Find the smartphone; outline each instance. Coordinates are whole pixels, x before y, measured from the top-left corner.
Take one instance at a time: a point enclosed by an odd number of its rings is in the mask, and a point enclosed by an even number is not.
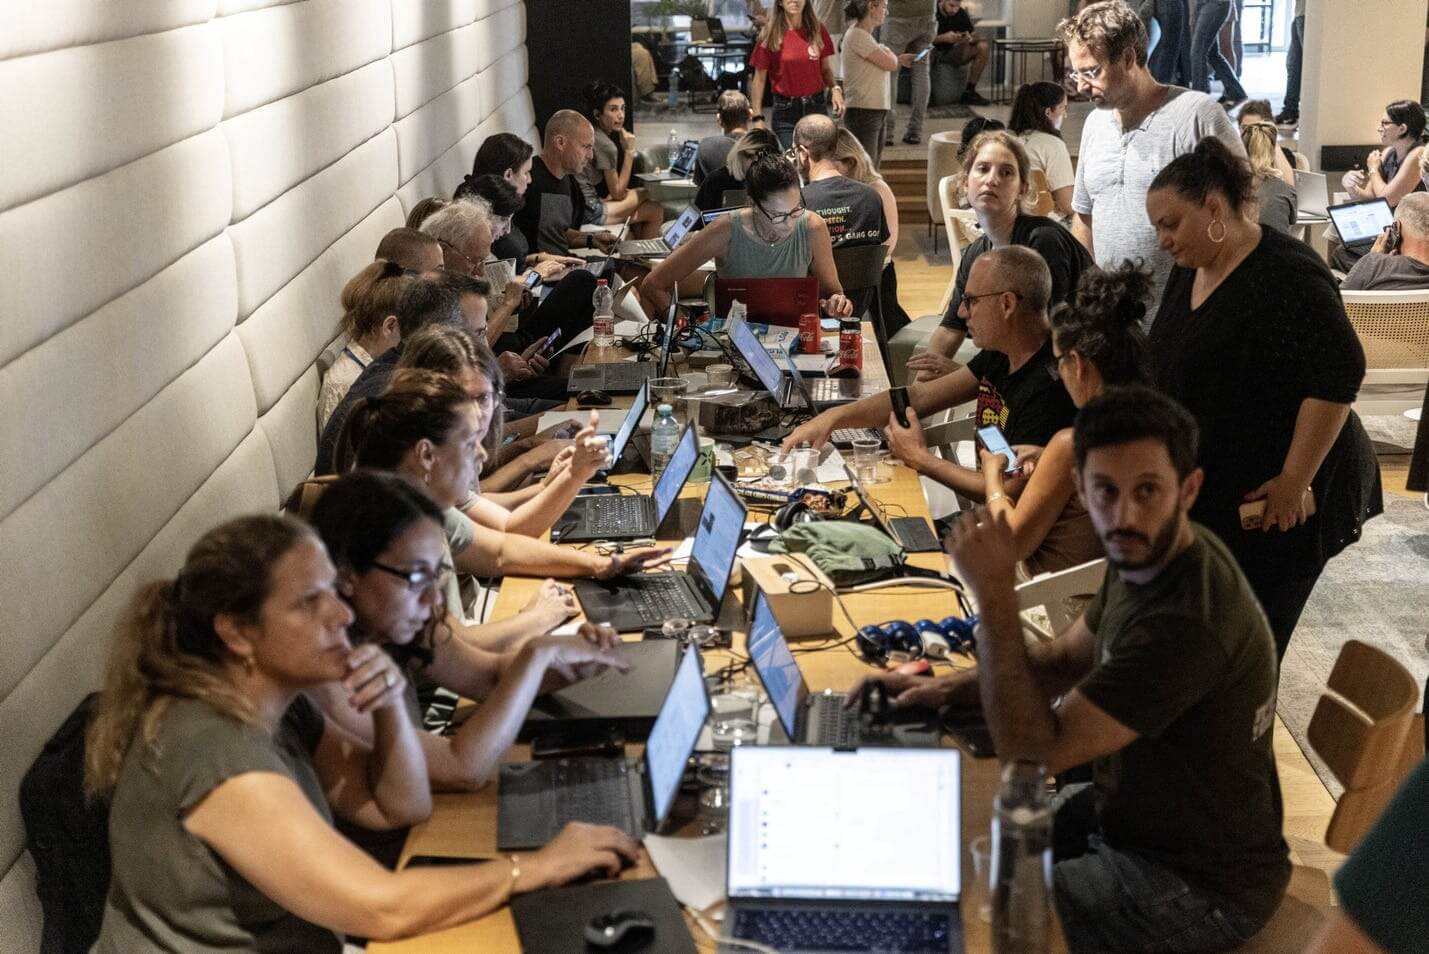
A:
[[[533,268],[527,274],[523,282],[525,288],[530,289],[534,289],[542,280],[540,274]]]
[[[888,390],[893,413],[899,424],[905,428],[911,426],[907,414],[910,406],[906,387],[895,387]]]
[[[1401,234],[1400,225],[1397,221],[1392,223],[1386,229],[1388,237],[1386,251],[1390,253],[1398,253],[1401,242]]]
[[[472,865],[493,860],[485,857],[476,858],[466,857],[419,855],[409,858],[403,868]]]
[[[994,425],[990,425],[977,428],[977,434],[984,447],[991,453],[1006,455],[1008,463],[1005,469],[1008,474],[1017,471],[1016,455],[998,426]]]
[[[624,755],[624,737],[612,731],[603,735],[580,737],[559,734],[532,739],[530,750],[531,760],[591,757],[620,757]]]
[[[542,346],[541,353],[549,353],[551,349],[560,338],[562,334],[562,329],[558,327],[552,331]]]
[[[915,56],[913,61],[918,62],[926,58],[930,53],[933,48],[932,46],[925,48]]]
[[[1238,510],[1242,528],[1246,530],[1253,530],[1261,528],[1267,504],[1265,498],[1240,504]]]
[[[589,485],[581,487],[577,492],[577,497],[588,496],[620,495],[621,491],[619,487],[606,484],[607,485]]]

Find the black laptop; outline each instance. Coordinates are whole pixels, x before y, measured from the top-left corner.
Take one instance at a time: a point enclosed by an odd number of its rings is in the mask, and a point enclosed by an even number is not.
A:
[[[643,360],[608,362],[578,365],[571,369],[568,379],[568,390],[573,393],[589,390],[597,390],[612,394],[641,392],[648,379],[665,375],[673,338],[672,332],[675,322],[677,303],[673,298],[662,333],[661,346],[657,361]]]
[[[503,765],[499,781],[497,838],[499,851],[534,849],[544,846],[571,820],[617,827],[638,839],[664,822],[674,801],[687,762],[711,709],[698,650],[687,647],[647,741],[642,759],[604,758],[562,759]]]
[[[1394,222],[1394,213],[1386,199],[1376,198],[1329,207],[1327,213],[1344,247],[1360,253],[1367,253],[1381,233]]]
[[[728,586],[745,521],[746,507],[723,475],[716,473],[712,477],[700,515],[686,571],[643,573],[606,580],[576,580],[575,593],[588,620],[608,623],[621,633],[661,626],[667,619],[682,618],[701,624],[715,621]]]
[[[909,516],[895,517],[888,514],[885,507],[863,485],[853,468],[845,464],[845,471],[864,506],[882,531],[906,551],[912,553],[942,551],[942,546],[932,526],[922,517]]]
[[[699,443],[695,427],[692,423],[687,425],[670,460],[654,486],[652,495],[634,494],[605,494],[578,497],[552,529],[552,542],[570,543],[600,540],[625,540],[653,536],[672,509],[699,458]]]
[[[656,172],[638,173],[635,178],[645,182],[655,182],[688,179],[692,176],[696,164],[699,142],[690,138],[682,143],[679,150],[673,158],[669,169]]]
[[[746,322],[737,319],[728,325],[729,340],[761,385],[784,409],[801,411],[805,406],[805,394],[814,412],[856,401],[862,397],[862,384],[859,378],[816,378],[811,388],[801,391],[799,386],[804,384],[801,374],[793,373],[786,375]]]
[[[738,746],[732,752],[723,938],[755,942],[785,954],[837,951],[874,951],[951,954],[963,951],[962,925],[958,904],[961,890],[960,759],[956,749],[869,748],[847,751],[818,747]],[[888,804],[890,795],[907,799],[918,820],[906,837],[895,838],[878,808]]]
[[[766,691],[786,738],[795,743],[839,747],[882,746],[936,747],[941,744],[942,729],[936,712],[929,710],[895,710],[892,722],[885,726],[866,728],[857,709],[849,706],[847,694],[839,692],[810,692],[763,591],[759,590],[756,595],[746,643],[747,653],[757,676]]]

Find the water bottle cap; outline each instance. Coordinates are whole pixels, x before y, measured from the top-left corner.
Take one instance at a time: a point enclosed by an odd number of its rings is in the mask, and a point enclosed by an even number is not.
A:
[[[657,406],[657,415],[661,416],[668,415],[672,415],[673,409],[671,405],[664,403]]]
[[[608,286],[608,280],[604,278],[597,279],[598,286]]]

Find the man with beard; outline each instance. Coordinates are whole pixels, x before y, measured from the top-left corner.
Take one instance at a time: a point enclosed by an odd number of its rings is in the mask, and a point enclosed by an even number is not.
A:
[[[1054,642],[1025,646],[1014,585],[1017,548],[1005,519],[981,511],[961,516],[950,537],[951,555],[979,610],[977,668],[934,679],[888,674],[876,677],[899,705],[981,704],[1000,759],[1030,759],[1055,774],[1091,762],[1093,782],[1063,787],[1056,801],[1054,899],[1071,951],[1219,950],[1245,942],[1268,921],[1284,894],[1290,872],[1272,738],[1277,680],[1275,646],[1268,624],[1236,562],[1219,539],[1187,518],[1204,476],[1197,466],[1197,424],[1183,408],[1159,393],[1140,386],[1109,391],[1085,405],[1075,425],[1076,482],[1110,565],[1101,590],[1080,618]]]

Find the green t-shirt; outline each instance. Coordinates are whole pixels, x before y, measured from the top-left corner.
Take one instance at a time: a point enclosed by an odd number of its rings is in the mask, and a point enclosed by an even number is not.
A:
[[[1335,875],[1335,885],[1343,910],[1373,942],[1391,954],[1422,952],[1429,938],[1429,891],[1425,880],[1429,867],[1429,761],[1425,761],[1411,774],[1373,828]]]
[[[1229,551],[1210,531],[1193,523],[1196,540],[1147,585],[1128,584],[1112,569],[1086,612],[1086,623],[1097,637],[1096,666],[1078,688],[1091,702],[1139,735],[1133,743],[1093,765],[1102,837],[1114,848],[1134,852],[1166,866],[1191,885],[1250,918],[1268,919],[1282,898],[1291,871],[1282,832],[1282,801],[1272,743],[1278,675],[1274,641],[1262,610]]]
[[[110,811],[111,880],[101,931],[92,954],[149,954],[153,952],[339,952],[343,946],[339,934],[298,918],[259,891],[181,824],[184,816],[220,784],[235,776],[259,771],[291,777],[321,816],[331,822],[330,810],[311,758],[323,734],[323,716],[305,696],[297,698],[272,736],[260,728],[242,724],[193,699],[172,702],[161,722],[156,755],[151,760],[142,746],[133,744],[121,767]]]

